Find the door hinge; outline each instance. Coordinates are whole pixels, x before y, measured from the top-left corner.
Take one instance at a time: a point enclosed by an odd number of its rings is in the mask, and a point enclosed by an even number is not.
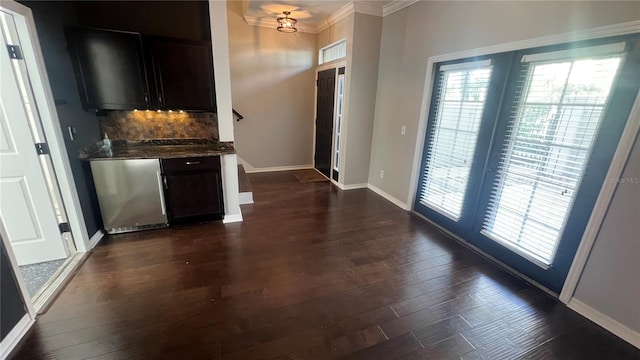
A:
[[[64,223],[60,223],[59,226],[60,233],[63,234],[61,233],[71,232],[71,229],[69,223],[65,222]]]
[[[7,45],[8,52],[11,59],[23,59],[23,56],[20,47],[16,45]]]
[[[50,154],[49,148],[47,143],[36,143],[35,145],[38,155],[41,155]]]

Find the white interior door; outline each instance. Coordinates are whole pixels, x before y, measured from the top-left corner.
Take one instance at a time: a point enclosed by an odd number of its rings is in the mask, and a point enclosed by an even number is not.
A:
[[[32,104],[25,104],[19,83],[19,79],[14,72],[12,63],[20,60],[10,59],[6,46],[5,28],[3,28],[3,45],[0,51],[0,202],[0,215],[19,265],[23,265],[65,258],[69,255],[59,229],[55,210],[39,158],[35,148],[27,111],[37,111]],[[30,86],[22,82],[22,88]]]

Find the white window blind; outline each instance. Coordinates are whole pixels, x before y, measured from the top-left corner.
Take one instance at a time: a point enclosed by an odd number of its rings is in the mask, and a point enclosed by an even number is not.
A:
[[[325,63],[346,57],[346,40],[343,40],[336,43],[330,45],[320,50],[319,59],[319,64]]]
[[[440,76],[440,85],[436,92],[435,101],[431,106],[435,106],[434,117],[431,121],[432,130],[429,137],[422,184],[420,190],[420,202],[425,205],[457,221],[460,217],[477,140],[493,66],[484,61],[458,64],[454,67],[441,67],[438,76]]]
[[[340,152],[341,144],[341,128],[343,117],[344,94],[345,74],[338,74],[338,89],[336,99],[337,97],[336,116],[336,124],[334,137],[335,141],[334,154],[334,164],[333,168],[335,171],[339,171]]]
[[[520,102],[513,110],[488,208],[484,218],[482,233],[544,267],[551,265],[567,219],[590,156],[596,135],[601,126],[604,111],[612,85],[623,55],[609,54],[596,57],[564,60],[546,60],[542,57],[525,59],[530,63],[522,71]]]

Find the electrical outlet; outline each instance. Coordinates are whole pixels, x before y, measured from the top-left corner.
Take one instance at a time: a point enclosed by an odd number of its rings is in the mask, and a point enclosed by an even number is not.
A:
[[[401,128],[401,135],[405,135],[406,133],[406,125],[403,125]]]
[[[380,170],[380,178],[383,178],[384,176],[384,170]]]

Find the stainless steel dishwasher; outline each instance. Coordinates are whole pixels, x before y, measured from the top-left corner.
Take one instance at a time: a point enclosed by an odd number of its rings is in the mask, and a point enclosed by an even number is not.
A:
[[[156,159],[132,159],[128,160],[109,160],[91,161],[91,167],[105,230],[110,234],[134,231],[168,226],[166,210],[160,166],[160,161]]]

